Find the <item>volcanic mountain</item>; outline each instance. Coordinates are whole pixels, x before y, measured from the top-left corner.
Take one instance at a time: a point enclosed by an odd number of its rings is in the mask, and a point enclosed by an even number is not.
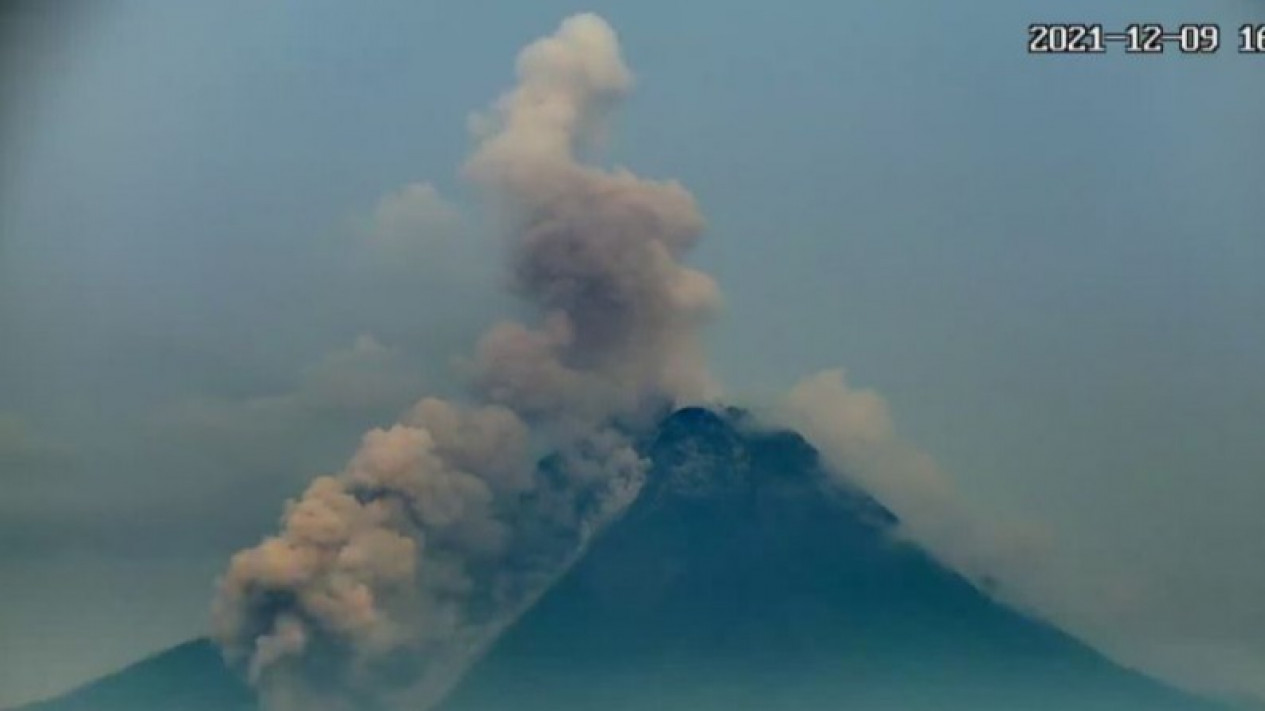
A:
[[[1051,626],[1007,608],[917,548],[892,536],[897,518],[863,492],[828,484],[815,450],[795,433],[760,431],[746,425],[743,413],[684,409],[667,418],[647,450],[654,467],[646,486],[624,517],[595,542],[582,560],[501,638],[443,705],[443,711],[719,710],[996,711],[1196,711],[1216,708],[1119,666]]]
[[[587,552],[475,665],[441,705],[441,711],[700,711],[844,709],[858,711],[1213,711],[1224,707],[1186,695],[1114,663],[1057,629],[1005,606],[895,533],[897,518],[864,492],[829,483],[815,450],[794,432],[761,430],[743,412],[687,408],[668,417],[643,447],[653,466],[646,484],[627,512],[596,539]],[[210,643],[195,640],[62,697],[23,708],[30,711],[246,711],[255,705],[245,685],[227,671]]]

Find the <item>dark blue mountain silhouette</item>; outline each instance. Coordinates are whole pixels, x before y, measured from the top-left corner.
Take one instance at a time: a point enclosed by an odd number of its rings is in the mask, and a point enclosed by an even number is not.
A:
[[[1218,708],[1118,666],[1054,628],[996,602],[960,576],[891,535],[896,517],[862,492],[827,485],[815,450],[795,433],[751,430],[741,413],[686,409],[668,417],[647,449],[654,466],[645,489],[623,519],[608,529],[565,577],[495,645],[448,699],[442,711],[720,710],[993,711],[1200,711]]]
[[[795,433],[759,431],[736,409],[719,413],[691,407],[669,416],[642,448],[654,463],[647,484],[628,512],[595,540],[586,555],[480,659],[441,707],[441,711],[1086,711],[1221,711],[1223,707],[1186,695],[1111,662],[1055,628],[1005,607],[913,546],[894,539],[895,516],[862,492],[827,484],[816,451]],[[253,695],[206,641],[191,641],[56,699],[24,707],[22,711],[254,711]]]
[[[256,707],[253,693],[242,679],[226,667],[217,647],[208,640],[198,639],[179,645],[54,699],[20,707],[17,711],[254,711]]]

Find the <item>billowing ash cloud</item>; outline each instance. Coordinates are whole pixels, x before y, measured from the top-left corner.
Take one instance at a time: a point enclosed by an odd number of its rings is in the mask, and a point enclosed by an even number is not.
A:
[[[633,84],[611,29],[596,15],[580,15],[564,21],[555,34],[529,45],[518,57],[518,85],[475,122],[477,146],[464,171],[483,190],[511,233],[513,286],[541,315],[536,326],[502,322],[485,334],[467,365],[474,405],[424,398],[395,426],[370,431],[342,473],[318,478],[283,514],[280,533],[234,556],[219,586],[213,614],[215,634],[230,659],[242,667],[273,708],[350,708],[383,703],[382,689],[407,689],[410,703],[421,707],[438,696],[467,662],[574,559],[586,538],[634,497],[646,467],[629,442],[629,434],[662,408],[707,396],[712,388],[698,344],[698,326],[720,301],[712,279],[678,262],[703,228],[691,195],[677,183],[645,181],[624,170],[609,171],[582,164],[577,156],[600,143],[608,114]]]
[[[595,143],[604,132],[603,119],[633,82],[619,55],[612,30],[594,15],[568,18],[555,35],[528,46],[518,58],[519,86],[499,100],[492,112],[473,121],[483,140],[465,167],[467,176],[486,187],[515,224],[513,275],[518,292],[546,312],[545,324],[533,331],[510,323],[493,328],[478,347],[475,375],[489,397],[531,416],[600,418],[615,413],[636,413],[664,395],[693,398],[707,394],[710,385],[696,339],[697,323],[719,303],[718,289],[708,276],[679,264],[678,259],[696,240],[704,224],[691,195],[676,182],[650,182],[622,170],[609,172],[577,163],[576,152]]]

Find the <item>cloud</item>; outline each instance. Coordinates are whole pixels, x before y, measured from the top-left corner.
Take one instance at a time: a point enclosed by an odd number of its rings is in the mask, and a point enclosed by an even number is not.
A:
[[[25,417],[13,412],[0,411],[0,472],[6,484],[6,495],[0,501],[0,512],[6,512],[6,523],[11,525],[16,521],[30,518],[33,510],[41,509],[47,499],[54,498],[71,484],[80,464],[80,453],[60,439],[38,431]]]
[[[4,483],[4,495],[0,497],[0,538],[7,543],[0,552],[0,559],[12,560],[37,547],[44,547],[53,542],[64,544],[74,535],[73,530],[86,519],[83,505],[75,506],[75,515],[67,516],[65,511],[75,505],[74,496],[84,484],[82,463],[88,459],[84,453],[46,434],[37,431],[25,417],[14,412],[0,411],[0,476]]]
[[[453,242],[460,237],[463,221],[459,210],[439,193],[433,184],[426,182],[414,182],[403,186],[381,197],[365,220],[361,232],[372,259],[380,265],[397,265],[401,262],[440,261],[451,257]]]
[[[810,375],[797,383],[774,409],[774,419],[799,431],[821,452],[829,471],[839,482],[860,486],[894,512],[900,520],[899,533],[921,545],[954,568],[991,587],[997,593],[1026,608],[1048,610],[1056,586],[1041,566],[1053,562],[1054,542],[1048,529],[1033,521],[991,521],[972,510],[951,479],[930,456],[898,438],[885,400],[876,390],[851,388],[840,368]]]
[[[1145,650],[1131,649],[1132,654],[1145,660],[1148,668],[1199,691],[1220,695],[1240,704],[1243,709],[1265,709],[1265,664],[1260,644],[1247,639],[1202,639],[1197,635],[1191,634],[1173,641],[1148,645]]]
[[[1241,593],[1260,585],[1254,570],[1245,570],[1228,577],[1216,570],[1224,584],[1210,597],[1206,581],[1187,575],[1172,576],[1144,564],[1080,555],[1041,521],[990,518],[973,509],[948,475],[929,456],[898,438],[885,400],[874,390],[852,388],[838,368],[808,376],[794,386],[773,411],[772,418],[801,432],[820,452],[830,473],[840,482],[862,487],[900,517],[899,533],[1006,601],[1077,635],[1113,657],[1199,691],[1225,695],[1261,695],[1265,688],[1243,681],[1260,678],[1261,645],[1247,633],[1260,607]]]
[[[64,449],[38,436],[31,428],[26,419],[16,413],[0,411],[0,471],[19,478],[33,476],[64,457],[66,453]]]
[[[325,354],[301,368],[289,387],[245,396],[208,395],[186,396],[155,408],[145,424],[146,464],[157,469],[176,468],[187,482],[183,488],[198,487],[204,497],[236,502],[241,518],[228,540],[240,541],[246,531],[253,535],[273,519],[266,497],[279,502],[316,472],[326,472],[339,467],[364,430],[400,416],[425,389],[420,371],[402,349],[385,345],[369,335],[361,335],[351,344]],[[252,495],[243,500],[236,488],[249,485]],[[230,533],[221,524],[222,538]]]
[[[822,453],[836,476],[852,479],[902,513],[921,513],[952,508],[954,495],[951,483],[930,458],[897,440],[887,404],[884,398],[874,390],[853,388],[846,382],[843,369],[821,371],[802,379],[789,392],[780,408],[779,415],[811,441]],[[915,515],[912,526],[925,517]]]
[[[161,418],[164,428],[173,428],[192,435],[210,437],[222,441],[258,439],[263,435],[274,437],[281,432],[312,425],[314,420],[355,417],[392,410],[399,411],[421,388],[420,378],[399,350],[385,346],[369,335],[360,335],[350,347],[332,352],[302,370],[294,389],[287,392],[236,399],[202,397],[188,400],[163,413]]]

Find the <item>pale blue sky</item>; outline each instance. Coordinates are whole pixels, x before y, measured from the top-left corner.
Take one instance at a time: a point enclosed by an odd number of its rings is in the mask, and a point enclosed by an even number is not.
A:
[[[494,317],[515,308],[498,290],[498,241],[479,220],[457,170],[469,147],[465,119],[510,85],[515,52],[577,10],[597,11],[615,26],[639,85],[618,120],[608,158],[649,176],[679,178],[698,197],[710,227],[694,262],[719,279],[727,307],[710,336],[713,365],[738,399],[766,400],[809,372],[838,365],[888,398],[902,435],[934,456],[981,512],[1042,521],[1090,568],[1119,568],[1144,591],[1137,624],[1116,631],[1136,661],[1212,684],[1264,692],[1265,628],[1260,600],[1265,598],[1265,368],[1265,56],[1166,57],[1028,57],[1024,52],[1029,21],[1218,21],[1229,46],[1241,21],[1265,21],[1261,2],[1010,2],[945,3],[392,2],[177,2],[129,0],[93,9],[9,11],[0,126],[0,491],[0,706],[59,689],[201,630],[212,579],[227,554],[271,528],[281,501],[313,473],[337,468],[365,427],[386,420],[414,395],[452,387],[450,364]],[[386,261],[365,255],[365,221],[384,194],[426,180],[467,216],[430,245]]]

